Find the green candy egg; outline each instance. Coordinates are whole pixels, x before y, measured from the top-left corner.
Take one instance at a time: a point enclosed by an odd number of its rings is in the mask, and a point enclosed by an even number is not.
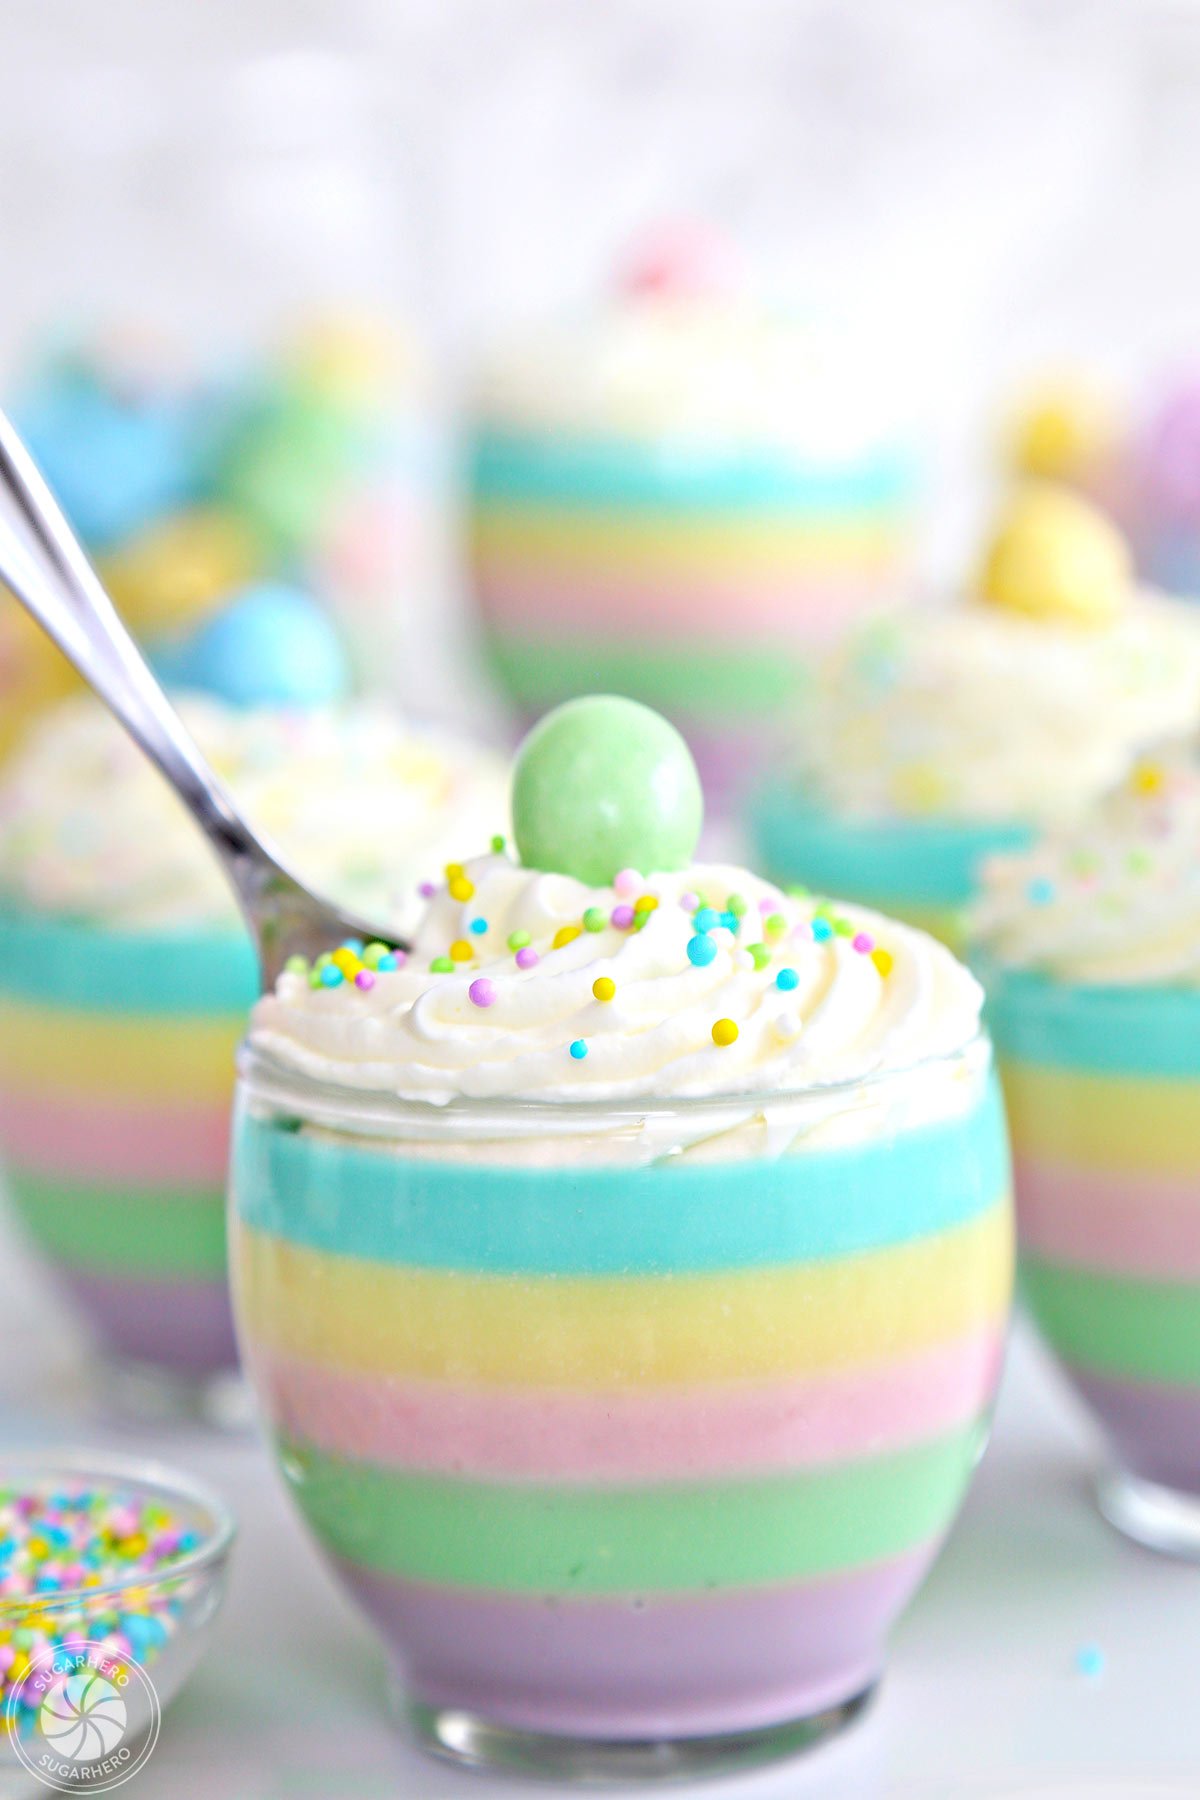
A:
[[[613,696],[594,696],[571,700],[549,713],[527,736],[518,750],[513,772],[512,810],[515,844],[523,866],[570,875],[592,886],[605,886],[626,867],[645,873],[684,869],[692,863],[703,820],[703,796],[695,764],[684,738],[666,720],[643,704]]]

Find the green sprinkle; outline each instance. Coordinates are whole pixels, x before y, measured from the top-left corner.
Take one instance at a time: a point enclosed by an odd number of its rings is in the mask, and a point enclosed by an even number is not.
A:
[[[771,935],[779,935],[786,929],[787,920],[784,914],[774,912],[765,919],[765,930]]]
[[[728,896],[726,909],[737,917],[742,917],[747,909],[747,903],[740,894],[734,893]]]
[[[332,953],[326,952],[320,954],[317,958],[313,966],[315,970],[319,973],[332,962]]]
[[[787,887],[785,891],[788,897],[797,900],[802,900],[810,898],[810,892],[805,886],[793,884]]]
[[[442,974],[452,973],[455,966],[453,960],[447,956],[440,956],[433,959],[430,964],[430,972]]]
[[[297,954],[289,957],[285,964],[285,971],[295,975],[306,975],[309,971],[308,961],[303,955]]]
[[[608,923],[608,914],[599,907],[590,907],[584,911],[582,920],[585,930],[589,932],[598,932],[604,929]]]
[[[323,985],[322,978],[322,972],[318,967],[314,966],[309,972],[307,977],[309,987],[315,989],[319,988]]]
[[[530,933],[526,930],[515,930],[508,936],[507,945],[508,949],[514,952],[530,944]]]
[[[770,960],[770,952],[764,943],[760,942],[747,946],[748,952],[752,959],[756,970],[762,970]]]
[[[506,849],[506,839],[504,835],[500,834],[496,834],[491,839],[491,851],[495,854],[499,855],[504,853]]]
[[[833,929],[836,936],[843,937],[850,937],[854,935],[854,927],[848,920],[839,917],[832,920]]]
[[[1136,875],[1148,873],[1153,868],[1153,859],[1147,851],[1139,849],[1134,849],[1129,852],[1126,859],[1126,865],[1129,872]]]
[[[373,970],[377,969],[381,958],[388,953],[388,946],[378,941],[372,941],[365,946],[362,957],[365,966]]]

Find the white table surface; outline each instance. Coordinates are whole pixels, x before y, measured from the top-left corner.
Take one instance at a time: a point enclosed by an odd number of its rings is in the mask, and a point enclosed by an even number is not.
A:
[[[1091,1509],[1087,1485],[1096,1452],[1087,1428],[1025,1331],[1017,1331],[992,1442],[960,1523],[927,1585],[896,1632],[888,1675],[872,1712],[841,1740],[754,1777],[703,1784],[715,1800],[871,1800],[878,1795],[957,1800],[991,1797],[1192,1796],[1200,1795],[1200,1570],[1169,1563],[1120,1542]],[[253,1438],[219,1437],[184,1427],[154,1434],[102,1426],[90,1415],[71,1327],[6,1237],[0,1241],[0,1446],[87,1443],[163,1457],[217,1485],[235,1508],[241,1526],[228,1596],[207,1657],[167,1714],[153,1759],[128,1787],[141,1800],[495,1800],[557,1790],[458,1772],[427,1761],[399,1743],[385,1715],[382,1665],[372,1639],[304,1542],[266,1457]],[[1079,1672],[1077,1655],[1093,1645],[1105,1659],[1099,1676]]]

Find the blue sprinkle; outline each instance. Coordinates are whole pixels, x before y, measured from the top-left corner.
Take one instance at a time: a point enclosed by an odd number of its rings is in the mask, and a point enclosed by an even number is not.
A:
[[[721,922],[721,917],[712,907],[704,906],[698,909],[693,916],[692,922],[696,932],[703,933],[710,931]]]
[[[833,928],[825,919],[815,918],[811,924],[811,929],[814,940],[820,942],[830,939],[833,935]]]
[[[740,928],[740,917],[732,911],[725,911],[720,916],[719,923],[724,927],[734,933],[738,932]]]
[[[790,967],[784,967],[779,970],[776,977],[776,987],[786,992],[794,989],[798,986],[799,979],[797,971]]]
[[[342,971],[335,965],[331,963],[326,965],[321,972],[321,981],[326,987],[333,988],[341,984],[343,980]]]
[[[1098,1645],[1091,1644],[1080,1646],[1076,1653],[1075,1663],[1078,1673],[1086,1678],[1093,1679],[1099,1678],[1103,1674],[1105,1666],[1105,1655]]]
[[[1027,897],[1030,903],[1036,906],[1042,906],[1051,903],[1055,896],[1055,884],[1049,879],[1042,876],[1029,882],[1027,889]]]
[[[341,947],[350,951],[356,956],[361,957],[364,949],[364,944],[362,940],[355,938],[349,938],[343,942]]]
[[[584,1040],[580,1039],[572,1042],[569,1048],[571,1057],[577,1060],[582,1060],[588,1053],[588,1047]]]
[[[706,933],[699,932],[688,941],[687,954],[691,964],[702,967],[710,964],[717,954],[717,947]]]
[[[469,922],[468,930],[477,935],[481,935],[486,933],[488,926],[486,919],[482,917],[477,917]]]

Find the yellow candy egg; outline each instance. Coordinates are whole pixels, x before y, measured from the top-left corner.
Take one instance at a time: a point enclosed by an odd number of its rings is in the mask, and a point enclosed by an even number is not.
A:
[[[978,584],[980,598],[989,603],[1032,618],[1096,627],[1112,621],[1131,591],[1132,565],[1128,546],[1119,531],[1100,511],[1066,489],[1041,483],[1017,494],[988,545]]]
[[[101,561],[99,570],[124,617],[138,630],[151,633],[188,623],[257,577],[264,568],[263,549],[247,524],[215,508],[186,511],[146,529]]]
[[[1023,398],[1009,426],[1007,460],[1017,474],[1042,480],[1081,481],[1109,461],[1116,450],[1119,432],[1117,413],[1110,400],[1097,386],[1082,379],[1065,376],[1045,382]]]

